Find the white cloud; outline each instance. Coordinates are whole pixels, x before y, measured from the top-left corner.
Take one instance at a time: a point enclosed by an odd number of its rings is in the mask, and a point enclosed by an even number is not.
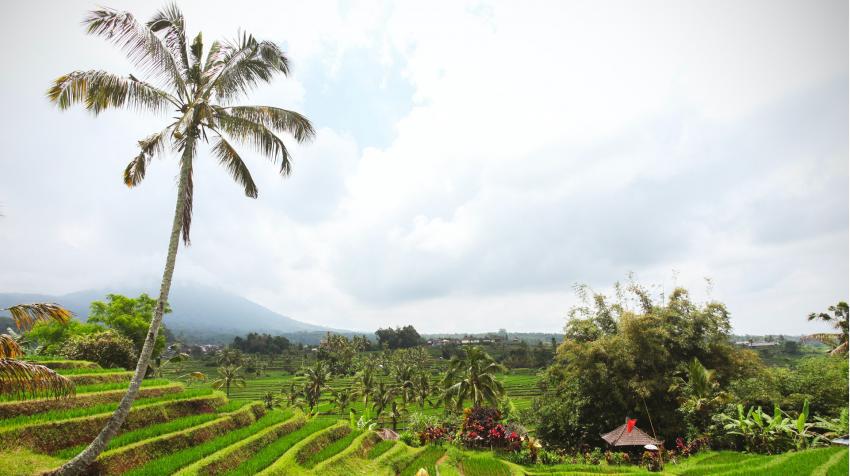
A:
[[[250,100],[304,110],[311,88],[355,88],[335,110],[359,122],[365,116],[346,114],[393,84],[387,75],[400,75],[413,86],[412,107],[395,124],[391,142],[377,145],[353,132],[365,129],[362,123],[340,130],[328,126],[332,118],[314,117],[320,129],[315,143],[294,149],[295,175],[282,181],[271,166],[247,153],[261,198],[249,201],[214,162],[202,159],[197,172],[193,245],[179,256],[177,278],[228,287],[294,318],[338,327],[368,330],[380,325],[412,323],[423,330],[559,330],[572,299],[571,284],[584,281],[602,290],[632,270],[643,280],[671,285],[671,270],[678,270],[678,282],[701,290],[703,276],[714,277],[715,296],[729,303],[736,328],[747,332],[807,332],[804,315],[848,296],[847,4],[835,1],[703,2],[412,2],[241,4],[188,1],[183,4],[191,28],[203,27],[206,40],[235,33],[236,26],[286,44],[296,70],[292,78],[261,88]],[[80,2],[41,19],[50,36],[21,26],[43,9],[29,6],[3,18],[3,34],[25,46],[12,52],[15,72],[0,79],[2,101],[27,115],[0,120],[11,154],[0,159],[0,198],[5,216],[0,223],[0,246],[12,252],[0,258],[0,290],[69,291],[133,279],[154,279],[159,274],[174,197],[174,160],[156,161],[144,186],[129,193],[117,179],[138,138],[155,129],[158,120],[113,112],[95,120],[78,111],[59,115],[41,98],[49,78],[76,67],[127,68],[120,54],[98,40],[83,37],[75,18],[92,5]],[[356,50],[380,59],[380,82],[348,63]],[[316,84],[299,76],[299,67],[316,64],[331,81]],[[156,4],[141,6],[123,4],[146,17]],[[369,127],[388,127],[380,117]]]

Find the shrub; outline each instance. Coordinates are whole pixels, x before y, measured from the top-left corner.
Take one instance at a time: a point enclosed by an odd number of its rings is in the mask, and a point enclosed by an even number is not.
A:
[[[420,444],[420,439],[411,431],[404,431],[399,434],[399,440],[405,444],[412,447],[418,447]]]
[[[462,440],[467,447],[485,447],[505,449],[515,451],[520,449],[521,437],[516,431],[510,431],[501,422],[501,413],[498,409],[483,407],[465,408],[461,434]]]
[[[95,362],[105,368],[118,367],[128,369],[133,367],[137,359],[133,341],[111,330],[90,334],[74,335],[62,346],[61,354],[69,359],[84,360]]]

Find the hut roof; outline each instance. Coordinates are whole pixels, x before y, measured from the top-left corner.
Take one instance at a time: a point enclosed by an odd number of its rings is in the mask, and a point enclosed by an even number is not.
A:
[[[399,436],[394,430],[383,428],[385,429],[377,430],[376,432],[381,439],[386,440],[399,440]]]
[[[610,446],[643,446],[652,444],[660,447],[663,443],[653,438],[635,426],[632,428],[631,432],[627,432],[627,424],[623,424],[615,429],[601,436]]]

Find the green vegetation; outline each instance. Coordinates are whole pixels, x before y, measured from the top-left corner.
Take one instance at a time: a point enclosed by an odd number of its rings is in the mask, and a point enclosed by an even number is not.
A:
[[[228,476],[243,475],[251,475],[263,470],[270,465],[279,457],[291,448],[293,445],[315,433],[325,429],[332,425],[335,421],[328,419],[321,418],[311,420],[305,425],[291,433],[283,435],[267,446],[258,451],[251,457],[235,469],[227,473]]]
[[[477,455],[464,458],[460,465],[465,476],[509,476],[512,474],[509,468],[505,463],[490,455]]]
[[[76,408],[57,410],[53,410],[29,416],[25,415],[17,417],[0,420],[0,429],[45,423],[99,414],[113,411],[117,407],[118,402],[101,404],[89,407]],[[154,397],[140,399],[138,407],[169,401],[190,399],[195,397],[211,395],[214,392],[210,389],[204,389],[188,389],[182,393],[170,394]]]
[[[400,473],[401,476],[415,476],[417,472],[420,468],[424,468],[430,474],[436,474],[436,463],[446,452],[445,448],[433,446],[429,446],[417,455]]]
[[[321,462],[342,451],[350,445],[356,438],[363,433],[360,431],[351,431],[345,436],[323,447],[317,452],[313,454],[301,464],[306,468],[312,468]]]
[[[273,411],[262,417],[252,424],[205,442],[199,445],[187,448],[152,461],[142,466],[127,472],[127,476],[157,476],[165,474],[170,474],[191,463],[233,444],[254,434],[263,429],[287,419],[291,414],[279,411]]]
[[[212,413],[208,414],[192,415],[175,419],[162,423],[145,427],[132,431],[124,433],[114,438],[107,447],[107,450],[113,449],[160,435],[174,432],[205,423],[218,418],[220,414]],[[54,455],[60,458],[69,459],[84,449],[85,445],[78,445],[78,446],[67,448],[60,451]]]
[[[381,440],[371,447],[367,454],[367,459],[375,459],[383,454],[391,448],[395,446],[396,442],[392,440]]]

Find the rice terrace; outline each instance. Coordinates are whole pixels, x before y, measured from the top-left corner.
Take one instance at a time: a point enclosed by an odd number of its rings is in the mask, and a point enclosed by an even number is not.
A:
[[[848,475],[850,231],[848,2],[836,1],[492,1],[152,2],[115,1],[115,5],[40,0],[3,4],[2,30],[9,48],[0,91],[6,109],[0,165],[0,476],[161,475],[517,476],[630,474],[703,475]]]

